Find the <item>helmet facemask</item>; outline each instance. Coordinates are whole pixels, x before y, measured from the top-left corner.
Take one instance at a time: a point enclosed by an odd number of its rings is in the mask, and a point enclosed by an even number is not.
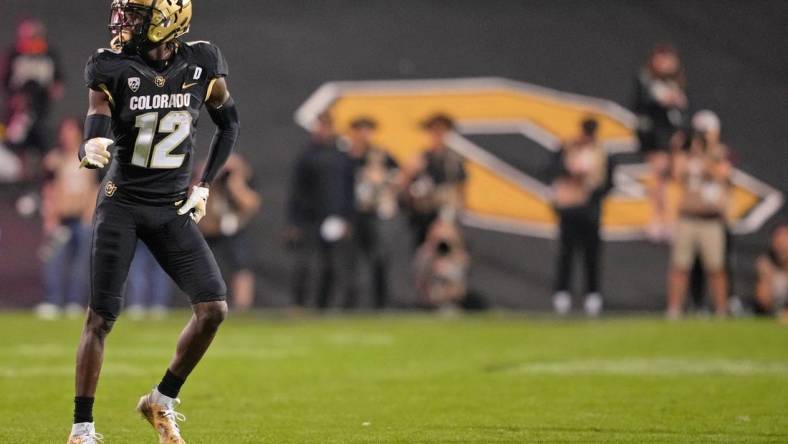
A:
[[[139,4],[131,3],[127,0],[114,0],[111,7],[111,16],[109,29],[113,37],[112,42],[112,46],[118,48],[127,48],[138,51],[149,45],[147,35],[150,25],[153,13],[152,7]]]

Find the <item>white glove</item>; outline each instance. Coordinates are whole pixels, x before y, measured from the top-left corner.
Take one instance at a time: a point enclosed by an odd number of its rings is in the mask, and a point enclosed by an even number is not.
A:
[[[209,189],[205,187],[193,186],[191,194],[185,203],[179,208],[178,213],[180,216],[188,213],[195,223],[199,223],[206,213],[207,200],[209,196]]]
[[[111,154],[107,149],[115,142],[111,139],[99,137],[90,139],[85,144],[85,155],[80,163],[80,167],[85,167],[91,169],[102,168],[109,163]]]

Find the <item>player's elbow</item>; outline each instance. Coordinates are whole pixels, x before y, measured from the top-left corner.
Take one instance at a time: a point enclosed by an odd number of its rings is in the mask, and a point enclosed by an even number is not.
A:
[[[220,132],[236,137],[240,131],[240,117],[236,106],[232,98],[230,98],[222,106],[215,108],[208,108],[209,114],[211,118],[216,125]]]
[[[241,129],[241,125],[239,120],[235,120],[226,122],[224,126],[219,129],[229,136],[233,140],[237,140]]]

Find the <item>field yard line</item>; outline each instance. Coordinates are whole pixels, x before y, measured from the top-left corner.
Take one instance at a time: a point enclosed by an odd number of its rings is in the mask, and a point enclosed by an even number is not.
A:
[[[597,374],[618,375],[637,375],[660,376],[718,374],[743,376],[761,374],[775,374],[788,375],[788,362],[778,361],[765,362],[749,360],[692,358],[624,358],[622,359],[595,359],[541,362],[531,362],[497,367],[496,371],[507,373],[517,373],[559,375]]]

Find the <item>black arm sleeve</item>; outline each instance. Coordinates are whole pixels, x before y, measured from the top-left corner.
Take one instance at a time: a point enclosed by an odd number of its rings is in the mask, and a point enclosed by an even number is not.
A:
[[[563,152],[565,149],[564,145],[559,150],[553,154],[549,164],[546,170],[547,181],[550,183],[554,182],[558,179],[567,175],[567,172],[565,167],[564,160]]]
[[[111,138],[111,117],[101,114],[94,114],[86,117],[83,136],[85,141],[98,137]],[[85,147],[83,143],[80,147],[78,156],[80,161],[85,157]]]
[[[232,98],[229,98],[227,102],[219,108],[216,109],[208,108],[210,117],[217,126],[217,130],[213,137],[209,153],[201,181],[209,184],[214,179],[221,168],[222,168],[232,152],[238,138],[240,130],[240,123],[237,109]]]

